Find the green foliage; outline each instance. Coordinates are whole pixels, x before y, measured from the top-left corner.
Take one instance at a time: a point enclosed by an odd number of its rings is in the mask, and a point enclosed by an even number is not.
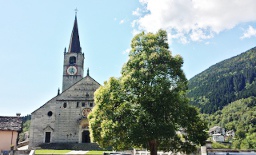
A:
[[[36,149],[35,154],[52,154],[50,155],[55,154],[66,154],[72,150],[37,150]]]
[[[131,145],[126,144],[128,140],[124,139],[127,134],[126,128],[132,123],[133,116],[130,105],[124,99],[124,93],[121,91],[122,87],[119,79],[111,78],[110,77],[110,81],[104,83],[104,86],[101,86],[95,93],[95,106],[89,116],[91,140],[98,143],[101,147],[106,148],[112,146],[115,150],[128,149]]]
[[[256,96],[256,50],[256,46],[246,52],[232,58],[223,61],[212,66],[206,70],[189,80],[188,88],[189,87],[188,97],[191,98],[191,104],[199,107],[202,113],[213,113],[221,109],[228,104],[232,102],[243,98],[247,98],[251,96]]]
[[[226,128],[226,130],[229,130],[227,131],[231,130],[235,130],[236,126],[235,128],[236,124],[232,121],[232,117],[229,116],[228,120],[233,122],[229,122],[224,125]]]
[[[29,120],[31,120],[31,115],[26,115],[28,116],[23,116],[22,118],[23,122],[25,122]]]
[[[30,125],[31,120],[28,120],[24,122],[23,125],[23,132],[25,132],[29,131]]]
[[[27,116],[22,117],[22,121],[23,123],[22,127],[22,131],[19,135],[19,142],[26,140],[24,139],[25,137],[25,132],[28,132],[30,127],[31,117],[31,115],[27,115]]]
[[[246,136],[246,134],[244,130],[238,129],[236,132],[237,138],[242,139],[244,139]]]
[[[206,128],[206,123],[201,120],[196,109],[188,104],[188,100],[186,96],[187,84],[186,78],[181,68],[184,60],[179,56],[173,57],[168,49],[167,36],[166,31],[160,30],[155,34],[149,33],[147,34],[141,33],[132,38],[131,49],[128,62],[123,67],[121,72],[122,76],[119,78],[111,78],[95,92],[95,106],[89,116],[91,139],[104,148],[111,146],[117,150],[122,149],[126,149],[130,147],[143,147],[149,149],[151,154],[155,154],[158,148],[165,151],[171,150],[176,151],[192,152],[196,149],[196,145],[204,144],[207,135],[204,131]],[[186,133],[181,136],[176,132],[180,130]]]
[[[250,145],[247,139],[243,139],[241,142],[240,147],[240,149],[250,149]]]
[[[232,141],[232,149],[240,149],[241,140],[240,139],[236,139]]]
[[[88,155],[104,155],[102,154],[109,152],[107,151],[89,151],[85,154]]]
[[[232,148],[241,149],[252,149],[256,148],[256,126],[253,121],[256,116],[256,105],[252,107],[256,101],[256,97],[250,97],[245,99],[241,99],[231,103],[223,108],[223,109],[216,112],[212,114],[203,114],[200,116],[204,118],[209,122],[209,126],[212,127],[216,125],[222,126],[223,127],[227,130],[234,130],[235,132],[235,139],[232,140]]]
[[[230,146],[226,145],[216,142],[213,142],[212,144],[212,148],[215,149],[228,149],[229,147]]]

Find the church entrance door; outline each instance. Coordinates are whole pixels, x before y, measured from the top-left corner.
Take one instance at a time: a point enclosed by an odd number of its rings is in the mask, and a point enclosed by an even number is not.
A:
[[[82,143],[90,143],[90,134],[88,130],[84,130],[82,133]]]
[[[50,143],[51,136],[51,132],[46,132],[45,135],[45,143]]]

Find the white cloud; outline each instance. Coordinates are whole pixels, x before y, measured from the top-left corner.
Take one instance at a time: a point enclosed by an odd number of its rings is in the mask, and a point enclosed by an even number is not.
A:
[[[136,16],[141,16],[141,10],[142,9],[138,8],[136,10],[131,13]]]
[[[125,54],[128,54],[129,53],[131,49],[129,48],[125,50],[121,53]]]
[[[214,35],[219,33],[222,31],[234,28],[237,25],[241,23],[256,21],[256,15],[255,11],[256,5],[256,0],[232,0],[234,1],[226,0],[140,0],[140,2],[143,6],[140,12],[146,12],[143,16],[137,18],[134,22],[136,24],[135,28],[139,30],[144,30],[148,32],[155,32],[161,28],[167,30],[173,36],[175,36],[183,42],[187,43],[190,41],[200,41],[214,37]],[[147,10],[142,10],[144,8]]]
[[[168,43],[171,44],[173,39],[179,39],[182,44],[186,44],[190,42],[188,40],[187,37],[184,36],[186,35],[182,34],[184,33],[178,32],[175,34],[173,34],[169,32],[168,35]]]
[[[149,0],[140,0],[138,1],[142,4],[147,4]]]
[[[212,33],[208,34],[207,34],[201,29],[195,29],[194,31],[193,29],[190,35],[190,39],[193,41],[200,41],[204,39],[209,39],[213,37],[213,34]]]
[[[137,20],[133,20],[131,24],[132,27],[134,28],[136,26],[137,22]]]
[[[132,32],[133,37],[134,36],[142,32],[136,29],[133,29]]]
[[[248,26],[250,27],[246,30],[246,33],[245,31],[242,37],[240,37],[240,39],[249,38],[253,36],[256,36],[256,28],[255,30],[252,26]]]
[[[120,20],[119,24],[122,24],[126,21],[123,19],[121,20]]]

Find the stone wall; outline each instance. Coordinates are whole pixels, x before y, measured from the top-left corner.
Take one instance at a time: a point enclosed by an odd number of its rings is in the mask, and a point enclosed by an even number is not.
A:
[[[64,53],[64,57],[63,74],[63,80],[62,91],[64,91],[77,82],[82,79],[84,71],[83,67],[84,63],[84,57],[83,53]],[[72,65],[76,66],[77,70],[77,74],[75,75],[68,75],[67,72],[67,68],[71,65]],[[69,59],[70,57],[74,57],[76,58],[76,62],[75,64],[71,64],[69,63]]]
[[[63,150],[104,150],[97,145],[99,144],[93,143],[54,143],[48,144],[44,143],[44,144],[39,145],[40,149],[46,149]]]
[[[57,115],[56,110],[56,97],[55,97],[49,101],[37,110],[31,114],[31,121],[30,130],[29,145],[30,147],[34,147],[42,143],[44,143],[45,139],[45,132],[53,132],[55,127],[55,119]],[[51,111],[52,113],[52,115],[48,115],[50,114]],[[54,139],[54,134],[52,138]]]
[[[82,143],[82,132],[88,130],[88,121],[86,117],[83,112],[84,109],[92,109],[94,105],[93,97],[96,90],[100,85],[93,79],[88,75],[71,87],[45,104],[36,111],[32,113],[31,118],[30,137],[30,141],[29,148],[33,148],[43,143],[45,143],[46,135],[50,133],[50,143]]]

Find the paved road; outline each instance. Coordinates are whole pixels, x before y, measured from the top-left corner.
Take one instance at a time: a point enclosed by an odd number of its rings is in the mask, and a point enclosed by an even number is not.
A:
[[[72,155],[76,154],[80,155],[81,154],[85,154],[89,151],[71,151],[65,154],[72,154]],[[27,150],[28,149],[28,145],[18,148],[18,150]]]
[[[17,150],[28,150],[28,145],[25,145],[25,146],[17,148]]]
[[[256,155],[256,153],[254,152],[210,152],[212,153],[208,153],[208,155]]]

